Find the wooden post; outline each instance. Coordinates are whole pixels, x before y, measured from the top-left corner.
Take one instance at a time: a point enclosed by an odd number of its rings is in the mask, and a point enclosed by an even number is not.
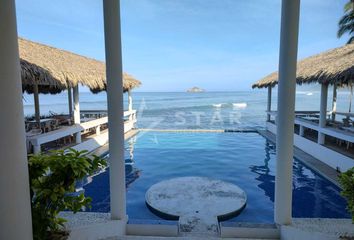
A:
[[[332,106],[332,111],[331,120],[334,121],[335,121],[336,114],[337,98],[337,85],[335,84],[333,84],[333,91]]]
[[[271,107],[272,95],[272,87],[270,86],[268,87],[268,91],[267,106],[267,121],[269,122],[271,118],[271,116],[269,112],[271,111]]]
[[[69,86],[67,90],[68,92],[68,108],[70,120],[72,118],[73,112],[73,105],[72,92],[72,88],[70,87]]]
[[[33,86],[34,101],[35,113],[35,119],[38,125],[38,128],[40,128],[40,112],[39,99],[39,95],[38,86],[36,82]]]
[[[74,107],[74,123],[76,124],[80,124],[81,120],[80,119],[80,114],[79,97],[79,88],[77,84],[73,89],[73,93]],[[79,132],[75,134],[75,140],[77,144],[80,143],[81,143],[81,132]]]

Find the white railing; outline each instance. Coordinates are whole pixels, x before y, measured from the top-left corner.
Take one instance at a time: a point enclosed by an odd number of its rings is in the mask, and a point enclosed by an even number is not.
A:
[[[81,123],[70,126],[63,126],[56,130],[34,136],[30,136],[26,138],[28,146],[33,146],[33,152],[38,154],[41,150],[41,145],[50,142],[63,138],[92,129],[96,129],[95,130],[96,135],[99,135],[102,126],[108,124],[108,117],[103,117],[92,120],[89,120]],[[124,122],[124,133],[125,133],[134,128],[134,124],[137,122],[136,115],[136,110],[129,111],[124,111],[124,118],[128,118]],[[95,114],[100,114],[104,111],[83,111],[80,113],[86,117],[92,117]],[[83,118],[88,119],[90,118]]]
[[[354,143],[354,132],[348,130],[344,130],[337,128],[328,126],[324,127],[320,127],[318,123],[298,117],[301,116],[312,116],[319,113],[318,111],[296,111],[295,114],[297,116],[294,123],[300,126],[300,131],[299,135],[303,137],[305,128],[314,130],[318,132],[332,137],[352,143]],[[267,114],[276,118],[277,112],[278,111],[268,111]],[[327,116],[331,115],[333,113],[331,112],[327,112]],[[345,115],[345,113],[337,113],[339,112],[335,113],[338,114]]]
[[[137,119],[136,114],[137,111],[135,110],[131,110],[129,111],[125,111],[124,114],[125,121],[130,121],[134,123],[136,123]]]
[[[318,111],[295,111],[295,115],[298,116],[308,116],[319,115],[320,112]],[[275,117],[277,116],[277,111],[266,111],[267,115],[269,115]],[[327,116],[328,115],[332,114],[332,112],[327,112]]]
[[[108,115],[108,111],[106,110],[81,110],[80,112],[80,116],[83,118],[93,118],[91,117],[99,118],[104,117]]]
[[[336,115],[341,115],[342,116],[349,117],[350,119],[350,117],[354,118],[354,113],[348,112],[332,112]]]

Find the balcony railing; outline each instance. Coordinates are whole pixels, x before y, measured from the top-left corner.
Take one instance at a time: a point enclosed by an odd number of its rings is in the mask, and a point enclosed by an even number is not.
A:
[[[41,150],[41,145],[74,135],[78,133],[84,134],[92,130],[97,134],[95,135],[100,135],[101,129],[106,126],[108,122],[107,111],[86,110],[80,112],[81,118],[83,122],[79,124],[75,124],[70,126],[60,126],[60,128],[55,130],[33,136],[26,137],[28,148],[28,152],[31,152],[31,148],[33,147],[33,153],[39,153]],[[129,111],[124,111],[124,132],[125,133],[133,129],[136,122],[136,110]]]

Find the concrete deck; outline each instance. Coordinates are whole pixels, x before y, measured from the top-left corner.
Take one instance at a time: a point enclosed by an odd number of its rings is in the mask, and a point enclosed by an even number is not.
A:
[[[179,219],[179,230],[182,235],[194,235],[192,234],[211,236],[216,236],[220,233],[218,219],[225,219],[236,216],[244,209],[247,199],[246,193],[236,185],[222,181],[203,177],[179,177],[157,183],[149,188],[146,194],[146,203],[151,211],[157,215],[167,219]]]
[[[339,187],[341,187],[339,183],[338,178],[339,173],[331,167],[329,166],[298,148],[294,146],[294,157],[296,158],[312,169],[319,173],[322,176],[333,183],[334,184]],[[272,133],[266,130],[259,130],[258,132],[264,137],[270,141],[274,143],[276,143],[276,136]]]
[[[354,226],[351,222],[351,219],[302,218],[293,218],[293,224],[278,228],[274,225],[270,224],[242,223],[232,223],[224,222],[220,224],[222,232],[221,236],[190,235],[186,236],[181,235],[178,231],[178,226],[174,222],[168,221],[156,221],[153,223],[147,220],[143,220],[139,223],[129,220],[126,228],[127,236],[119,236],[119,234],[109,233],[109,231],[116,228],[116,225],[109,226],[115,221],[110,220],[110,213],[93,213],[81,212],[74,214],[70,212],[64,212],[59,215],[69,220],[65,225],[69,231],[73,231],[75,236],[71,236],[69,240],[85,239],[118,240],[140,239],[157,240],[161,240],[165,239],[172,240],[184,240],[189,239],[194,240],[211,239],[215,240],[220,239],[268,239],[280,239],[293,240],[304,239],[323,240],[336,240],[344,236],[354,236]],[[90,230],[100,231],[106,227],[108,231],[102,231],[100,237],[94,236]]]
[[[281,239],[292,240],[304,239],[321,240],[326,240],[349,239],[353,239],[354,235],[354,224],[351,223],[351,219],[339,219],[317,218],[294,218],[292,224],[288,226],[282,226],[281,233]],[[352,237],[350,238],[342,238],[344,237]]]
[[[143,236],[126,236],[122,237],[115,237],[103,239],[106,240],[150,240],[219,240],[224,238],[216,237],[204,237],[206,236],[200,237],[196,236],[192,237],[188,236],[189,237],[161,237]],[[228,238],[226,239],[235,240],[265,240],[265,238]],[[273,240],[279,239],[280,238],[277,238]],[[266,239],[268,240],[272,240],[273,239]]]

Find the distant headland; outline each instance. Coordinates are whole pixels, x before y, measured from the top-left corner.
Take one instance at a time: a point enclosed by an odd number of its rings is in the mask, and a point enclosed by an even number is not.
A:
[[[204,89],[202,89],[197,87],[193,87],[187,90],[187,92],[191,93],[195,93],[204,92]]]

